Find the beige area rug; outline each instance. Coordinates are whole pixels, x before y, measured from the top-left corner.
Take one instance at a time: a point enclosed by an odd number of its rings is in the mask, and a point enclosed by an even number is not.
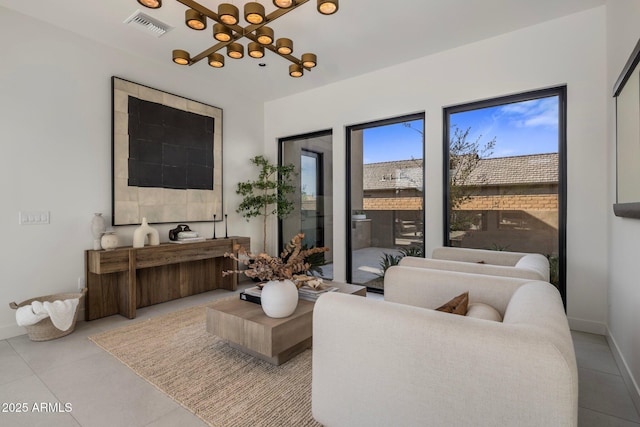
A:
[[[93,342],[114,356],[140,376],[212,426],[321,426],[311,416],[311,350],[306,351],[281,366],[275,366],[247,355],[229,346],[222,340],[206,332],[205,325],[205,306],[198,306],[120,328],[90,337]]]

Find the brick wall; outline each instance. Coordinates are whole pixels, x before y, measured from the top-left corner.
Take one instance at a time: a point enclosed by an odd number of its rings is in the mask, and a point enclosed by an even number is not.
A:
[[[555,194],[545,194],[537,195],[514,195],[492,196],[472,196],[471,199],[460,206],[459,210],[523,210],[528,211],[543,210],[545,211],[558,209],[558,196]],[[418,197],[404,197],[400,198],[364,198],[363,210],[420,210],[422,207],[422,198]]]
[[[399,211],[404,210],[409,210],[413,211],[422,209],[422,197],[402,197],[400,198],[364,198],[363,203],[363,210],[395,210]]]
[[[558,196],[555,194],[543,194],[541,195],[515,195],[493,196],[472,196],[471,199],[464,203],[458,208],[461,210],[519,210],[528,211],[543,210],[545,211],[558,209]]]

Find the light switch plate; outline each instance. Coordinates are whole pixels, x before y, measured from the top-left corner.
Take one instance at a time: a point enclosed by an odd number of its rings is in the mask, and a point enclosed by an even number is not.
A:
[[[19,211],[19,225],[35,225],[50,224],[50,211]]]

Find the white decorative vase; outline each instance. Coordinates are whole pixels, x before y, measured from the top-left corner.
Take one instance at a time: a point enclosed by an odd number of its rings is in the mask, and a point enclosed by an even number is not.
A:
[[[116,232],[110,231],[112,232],[106,232],[102,235],[101,240],[101,245],[102,249],[107,250],[111,250],[117,247],[119,242],[118,237],[115,233]]]
[[[133,248],[139,248],[144,247],[145,243],[145,238],[148,237],[149,245],[153,246],[155,245],[159,245],[159,235],[157,230],[149,226],[147,222],[147,218],[143,217],[141,226],[134,230],[133,239]]]
[[[261,305],[264,312],[267,316],[274,318],[282,318],[290,316],[296,310],[298,302],[298,291],[293,281],[286,280],[271,281],[267,282],[262,289],[261,296]]]
[[[91,223],[91,228],[94,240],[93,247],[94,250],[101,250],[101,237],[106,230],[106,225],[104,217],[102,217],[102,213],[95,213]]]

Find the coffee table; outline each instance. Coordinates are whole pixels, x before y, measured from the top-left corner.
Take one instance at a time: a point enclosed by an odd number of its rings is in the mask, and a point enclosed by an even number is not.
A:
[[[222,299],[214,302],[206,307],[206,328],[208,332],[227,340],[231,346],[275,365],[280,365],[306,349],[311,348],[312,342],[312,319],[314,303],[300,299],[294,313],[290,317],[278,319],[269,317],[265,315],[260,305],[241,300],[237,294],[232,297]],[[366,287],[351,284],[332,282],[327,282],[328,285],[338,287],[338,292],[347,293],[366,297]]]

